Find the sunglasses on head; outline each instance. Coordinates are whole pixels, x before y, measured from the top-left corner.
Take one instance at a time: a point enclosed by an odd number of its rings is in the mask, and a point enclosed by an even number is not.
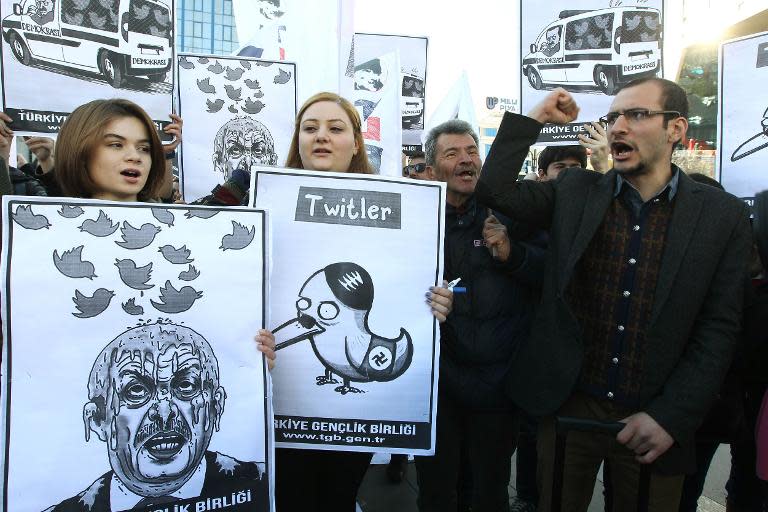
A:
[[[403,176],[408,176],[412,173],[421,173],[425,171],[426,165],[425,163],[420,163],[416,164],[411,164],[403,167]]]

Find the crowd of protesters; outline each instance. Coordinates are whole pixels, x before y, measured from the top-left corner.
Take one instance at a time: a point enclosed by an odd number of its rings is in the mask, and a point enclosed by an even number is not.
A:
[[[727,511],[765,511],[768,473],[768,407],[766,403],[768,331],[761,323],[768,312],[768,193],[757,194],[752,211],[707,176],[690,176],[672,162],[673,149],[686,138],[688,107],[685,92],[674,82],[655,78],[633,81],[618,91],[606,116],[586,125],[578,146],[548,147],[539,154],[537,172],[520,180],[521,167],[544,124],[575,122],[579,108],[572,96],[562,88],[551,91],[527,116],[506,113],[484,164],[481,160],[478,136],[468,123],[453,119],[430,130],[422,152],[406,155],[403,177],[446,182],[445,280],[462,279],[462,294],[438,286],[428,290],[428,303],[440,323],[441,343],[435,456],[415,458],[420,511],[510,511],[588,510],[598,470],[603,467],[606,510],[629,511],[643,494],[651,511],[695,512],[712,457],[720,443],[731,444],[732,465],[727,487]],[[174,115],[165,130],[174,140],[163,146],[152,122],[142,108],[126,100],[97,100],[77,108],[63,125],[56,143],[45,137],[24,137],[33,161],[9,154],[13,134],[11,119],[0,113],[0,190],[2,194],[90,198],[134,202],[182,202],[170,164],[182,139],[182,120]],[[370,453],[278,449],[276,467],[277,510],[300,511],[354,510],[358,490],[371,460]],[[371,173],[356,109],[334,93],[318,93],[300,108],[285,166],[320,171]],[[248,200],[249,171],[238,169],[201,203],[239,206]],[[556,456],[558,417],[574,417],[615,431],[571,431],[563,451]],[[274,366],[274,337],[266,329],[256,334],[256,344]],[[386,473],[394,483],[403,479],[408,459],[394,456]],[[509,498],[511,459],[517,447],[517,496]],[[642,468],[651,469],[646,488],[641,483]]]

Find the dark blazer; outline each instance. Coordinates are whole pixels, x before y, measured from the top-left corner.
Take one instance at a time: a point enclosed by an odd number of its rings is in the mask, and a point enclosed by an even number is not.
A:
[[[646,340],[645,372],[640,388],[641,410],[652,416],[677,442],[655,465],[662,472],[679,473],[693,468],[694,434],[715,397],[730,363],[740,323],[744,284],[751,243],[747,209],[742,201],[713,187],[698,184],[681,172],[662,259]],[[514,219],[550,231],[550,250],[545,277],[542,302],[529,339],[522,344],[507,379],[507,391],[516,403],[533,415],[553,415],[573,392],[583,363],[582,330],[564,294],[577,264],[598,229],[613,198],[616,182],[615,170],[604,175],[576,168],[564,170],[555,182],[515,181],[523,162],[542,125],[533,119],[507,112],[484,165],[476,191],[479,202]]]

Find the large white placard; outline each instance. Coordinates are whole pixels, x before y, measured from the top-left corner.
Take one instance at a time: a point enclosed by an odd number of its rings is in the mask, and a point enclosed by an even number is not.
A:
[[[764,94],[755,94],[755,84],[763,84],[768,78],[768,31],[746,37],[725,42],[720,46],[719,71],[718,151],[718,171],[721,184],[729,192],[741,198],[751,201],[757,192],[768,189],[768,179],[765,175],[765,169],[768,164],[768,101]]]
[[[555,87],[563,87],[572,93],[581,108],[577,122],[562,126],[545,126],[537,142],[554,145],[576,143],[584,122],[594,121],[607,112],[617,89],[622,85],[643,76],[661,76],[662,66],[663,0],[638,0],[631,2],[611,2],[611,7],[607,6],[605,0],[582,0],[575,11],[573,1],[560,0],[544,3],[534,0],[521,0],[521,112],[527,112]]]
[[[117,97],[129,99],[143,107],[161,126],[169,122],[167,118],[171,108],[172,74],[175,14],[172,0],[0,0],[0,16],[2,27],[2,81],[5,112],[13,119],[13,128],[19,134],[57,132],[67,115],[78,106],[94,99]]]
[[[238,169],[250,172],[251,167],[257,165],[282,165],[285,161],[291,141],[296,114],[296,65],[288,63],[279,63],[240,57],[229,57],[180,54],[178,60],[179,111],[185,122],[182,161],[182,190],[186,201],[191,202],[209,194],[214,187],[230,178],[233,171]]]
[[[4,345],[2,363],[3,511],[80,510],[107,512],[114,510],[198,510],[272,510],[273,461],[269,377],[252,337],[265,323],[268,219],[263,211],[5,196],[3,204],[2,299]]]
[[[279,363],[273,373],[277,446],[300,448],[433,454],[439,354],[439,328],[424,298],[427,288],[442,283],[443,225],[445,202],[445,183],[353,174],[322,173],[264,168],[254,171],[255,204],[271,211],[273,263],[270,274],[270,325],[277,339]]]
[[[417,37],[393,35],[356,33],[354,37],[354,53],[356,66],[380,57],[390,52],[399,52],[401,72],[400,77],[400,94],[402,121],[402,144],[406,150],[420,149],[424,122],[428,39],[424,37]],[[358,71],[355,75],[355,88],[358,89],[364,82],[366,76]]]

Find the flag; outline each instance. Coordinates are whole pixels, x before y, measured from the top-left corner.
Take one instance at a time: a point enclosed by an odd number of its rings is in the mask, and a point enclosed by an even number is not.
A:
[[[471,95],[467,73],[463,71],[460,77],[429,118],[422,136],[422,143],[425,142],[428,132],[436,126],[446,121],[453,119],[460,119],[469,123],[476,132],[478,131],[478,123]]]
[[[379,175],[402,176],[402,130],[400,100],[400,70],[399,53],[393,52],[355,65],[353,98],[354,104],[360,115],[362,122],[362,129],[369,161]]]
[[[233,0],[233,7],[241,46],[234,54],[268,60],[293,62],[297,64],[297,77],[298,101],[301,105],[307,98],[321,91],[344,93],[342,85],[348,70],[352,49],[352,38],[353,0],[316,0],[310,3],[297,0]]]

